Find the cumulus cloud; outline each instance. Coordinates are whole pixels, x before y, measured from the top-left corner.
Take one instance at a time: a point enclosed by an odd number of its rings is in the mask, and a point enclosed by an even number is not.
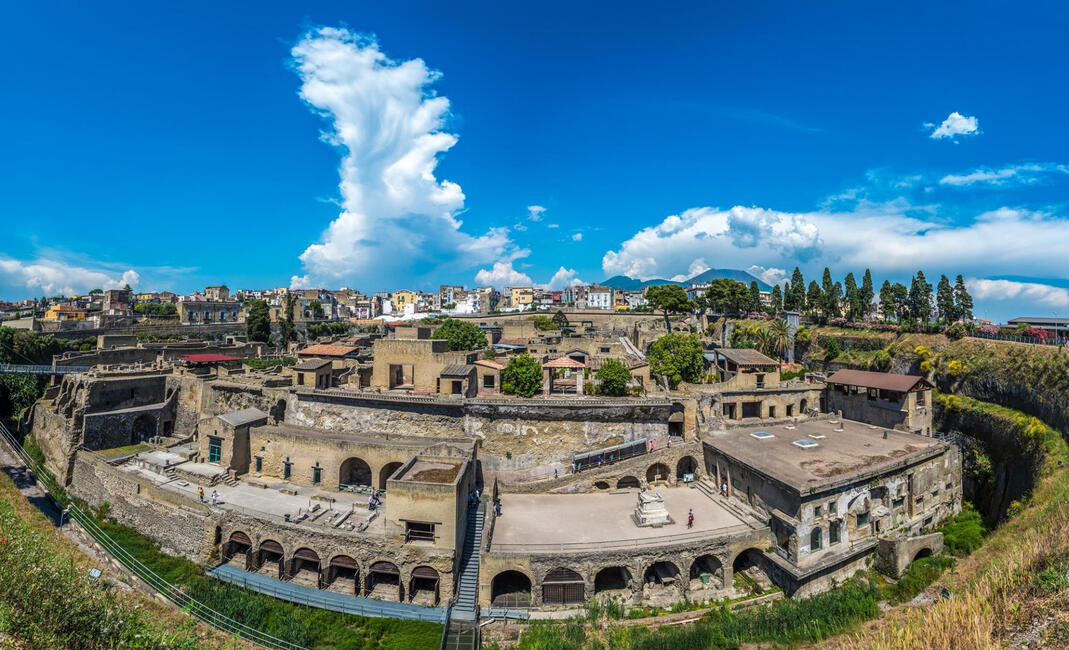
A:
[[[935,139],[944,139],[946,138],[955,139],[959,136],[974,135],[979,134],[978,121],[976,117],[970,116],[965,116],[956,111],[949,114],[947,118],[937,127],[933,130],[929,137]]]
[[[1069,307],[1069,291],[1064,288],[1038,283],[1013,281],[1009,280],[976,278],[966,280],[967,288],[975,299],[1000,301],[1009,300],[1023,300],[1057,308]]]
[[[507,286],[524,286],[533,284],[532,280],[529,275],[513,268],[513,261],[495,262],[491,268],[479,270],[476,274],[475,281],[479,286],[490,286],[500,288]]]
[[[583,237],[583,233],[579,232],[575,233],[571,236],[572,240],[577,242],[582,241]]]
[[[666,218],[659,224],[641,230],[602,256],[602,268],[607,275],[621,274],[646,279],[684,274],[695,259],[713,259],[718,267],[747,268],[753,265],[768,269],[800,263],[809,274],[826,266],[858,272],[866,268],[887,274],[909,274],[920,268],[981,276],[1001,274],[1040,277],[1069,276],[1069,260],[1063,252],[1069,249],[1069,218],[1053,214],[1004,207],[950,224],[938,214],[914,210],[907,202],[891,202],[879,205],[862,205],[851,211],[780,212],[758,208],[694,208]]]
[[[1040,182],[1046,174],[1069,174],[1069,166],[1050,163],[1028,163],[1030,164],[1011,165],[999,168],[979,168],[964,174],[950,174],[942,177],[939,181],[940,185],[957,187],[978,186],[1015,186],[1032,185]]]
[[[582,280],[577,277],[577,271],[573,269],[567,269],[562,265],[554,274],[548,282],[541,287],[551,290],[558,290],[570,286],[584,284]]]
[[[531,205],[527,207],[529,220],[537,222],[542,220],[543,215],[547,208],[539,205]]]
[[[559,224],[553,223],[549,224],[547,224],[546,227],[551,229],[555,229],[559,228]]]
[[[94,288],[112,289],[121,288],[126,285],[136,289],[140,281],[140,275],[136,270],[114,271],[88,268],[70,264],[54,259],[38,259],[30,261],[0,257],[0,284],[22,288],[32,294],[43,293],[50,295],[84,293]]]
[[[419,59],[396,61],[385,56],[376,41],[343,29],[322,27],[306,33],[292,49],[293,65],[301,81],[300,98],[328,124],[322,138],[343,153],[339,173],[342,212],[325,229],[319,242],[308,246],[300,256],[305,274],[291,279],[294,286],[356,282],[379,286],[389,285],[401,275],[447,273],[500,260],[515,248],[506,228],[494,228],[478,236],[461,231],[462,223],[457,217],[466,199],[459,185],[435,177],[438,157],[456,145],[458,136],[445,130],[450,104],[447,98],[436,95],[432,87],[440,75]]]
[[[757,265],[753,265],[745,270],[766,284],[770,285],[774,285],[778,284],[782,285],[786,283],[788,274],[786,269],[770,267],[772,268],[767,268]]]

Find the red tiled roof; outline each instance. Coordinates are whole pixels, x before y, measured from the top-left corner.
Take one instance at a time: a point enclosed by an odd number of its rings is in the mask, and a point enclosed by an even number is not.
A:
[[[497,370],[503,370],[505,366],[495,361],[489,360],[479,360],[474,362],[476,366],[477,365]]]
[[[343,357],[358,351],[358,347],[344,345],[316,344],[298,351],[297,353],[299,357],[316,356],[339,357]]]
[[[526,338],[515,338],[505,339],[503,338],[498,341],[499,344],[508,345],[527,346],[530,340]]]
[[[570,357],[563,356],[543,364],[542,368],[569,369],[585,368],[587,365]]]
[[[202,354],[193,354],[180,357],[178,360],[193,363],[212,363],[236,361],[241,361],[242,359],[238,357],[209,353],[204,353]]]

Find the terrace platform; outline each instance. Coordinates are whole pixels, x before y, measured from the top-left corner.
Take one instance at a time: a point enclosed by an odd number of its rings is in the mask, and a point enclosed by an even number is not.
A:
[[[632,518],[637,501],[638,489],[632,489],[601,493],[560,495],[552,494],[505,494],[501,496],[503,514],[496,519],[490,552],[542,552],[611,549],[643,547],[682,542],[690,539],[707,538],[718,533],[728,534],[751,531],[747,523],[701,491],[690,487],[661,487],[653,490],[664,497],[664,504],[674,523],[657,528],[636,526]],[[686,524],[690,508],[694,510],[695,520],[693,528],[688,529]]]

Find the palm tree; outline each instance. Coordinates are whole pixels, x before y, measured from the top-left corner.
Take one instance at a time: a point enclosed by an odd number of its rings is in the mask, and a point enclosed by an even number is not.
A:
[[[776,319],[770,323],[768,330],[774,352],[780,356],[785,354],[790,343],[790,335],[788,323],[783,319]]]

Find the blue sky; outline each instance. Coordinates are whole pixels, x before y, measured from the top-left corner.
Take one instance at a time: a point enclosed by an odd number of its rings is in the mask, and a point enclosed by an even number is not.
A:
[[[846,2],[793,7],[737,3],[706,7],[552,3],[520,8],[508,3],[313,3],[60,4],[9,6],[0,27],[5,102],[0,102],[0,297],[18,298],[134,280],[138,288],[186,291],[223,281],[233,287],[304,285],[374,290],[478,283],[599,281],[618,272],[644,277],[679,277],[709,267],[750,268],[770,281],[799,264],[810,278],[829,265],[837,277],[871,266],[877,279],[903,280],[921,267],[933,282],[941,273],[965,275],[986,317],[1069,314],[1069,194],[1069,131],[1063,119],[1068,90],[1063,41],[1069,10],[1059,3],[906,3],[877,9]]]

